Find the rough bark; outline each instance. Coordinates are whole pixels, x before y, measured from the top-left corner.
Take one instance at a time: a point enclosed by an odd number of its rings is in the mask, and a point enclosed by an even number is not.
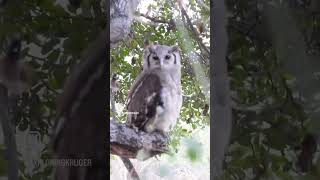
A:
[[[112,154],[127,158],[136,158],[137,152],[143,148],[150,150],[151,154],[154,156],[168,151],[167,147],[169,138],[167,136],[157,132],[152,133],[148,133],[141,131],[137,131],[129,127],[124,124],[118,123],[114,121],[110,121],[110,150]]]

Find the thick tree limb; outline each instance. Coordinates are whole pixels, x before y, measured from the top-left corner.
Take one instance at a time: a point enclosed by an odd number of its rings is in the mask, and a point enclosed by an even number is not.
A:
[[[136,158],[138,151],[144,148],[150,150],[150,154],[153,156],[160,154],[164,152],[169,152],[167,147],[169,140],[167,136],[162,134],[158,132],[151,133],[147,133],[142,131],[136,131],[130,127],[120,123],[114,121],[110,121],[110,150],[111,154],[112,154],[127,158]]]

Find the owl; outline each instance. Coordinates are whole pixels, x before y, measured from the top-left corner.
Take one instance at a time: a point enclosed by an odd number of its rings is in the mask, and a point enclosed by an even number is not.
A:
[[[135,81],[129,92],[127,106],[128,115],[127,118],[127,123],[135,129],[141,130],[149,133],[151,132],[158,131],[163,133],[167,133],[175,126],[180,113],[182,102],[181,77],[181,58],[178,46],[154,45],[150,45],[145,48],[144,52],[143,69]]]

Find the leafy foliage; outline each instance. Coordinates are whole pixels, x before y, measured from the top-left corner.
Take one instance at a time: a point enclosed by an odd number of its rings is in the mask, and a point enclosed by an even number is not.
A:
[[[265,5],[269,3],[276,7],[285,7],[289,9],[290,15],[294,20],[299,31],[303,36],[307,46],[308,56],[319,56],[318,30],[319,16],[311,14],[315,11],[319,12],[319,6],[315,7],[316,1],[298,1],[292,0],[263,2],[254,0],[243,1],[226,0],[230,13],[228,29],[230,41],[228,59],[228,67],[231,80],[232,97],[234,102],[233,113],[234,126],[231,143],[225,164],[226,170],[225,179],[315,179],[319,178],[318,156],[311,153],[303,158],[302,162],[314,161],[314,165],[305,173],[301,171],[301,164],[298,160],[305,146],[301,143],[305,137],[312,132],[307,128],[311,118],[309,112],[305,107],[303,101],[298,94],[300,93],[294,83],[296,77],[284,68],[283,61],[279,57],[271,29],[272,24],[267,24],[264,12]],[[308,71],[308,69],[301,69],[301,71]],[[301,63],[306,60],[301,59]],[[302,51],[298,49],[294,51]]]

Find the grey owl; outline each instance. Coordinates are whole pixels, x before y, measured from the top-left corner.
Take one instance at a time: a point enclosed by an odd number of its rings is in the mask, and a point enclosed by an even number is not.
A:
[[[181,58],[178,46],[154,45],[150,45],[145,48],[144,52],[143,69],[137,78],[129,91],[127,107],[128,112],[127,123],[137,129],[150,133],[151,132],[158,131],[165,133],[171,130],[175,126],[180,113],[182,102],[181,75]]]

